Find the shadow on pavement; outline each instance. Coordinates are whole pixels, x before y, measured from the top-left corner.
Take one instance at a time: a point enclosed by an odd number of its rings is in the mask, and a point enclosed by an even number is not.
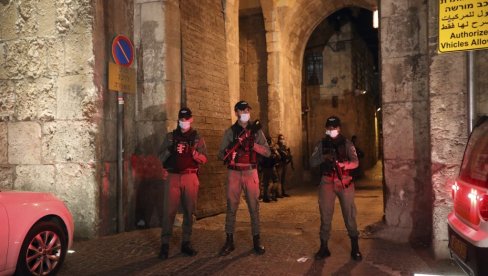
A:
[[[161,264],[162,261],[160,260],[156,257],[151,257],[144,260],[123,265],[109,270],[99,272],[92,274],[88,275],[95,276],[119,275],[132,275],[136,273],[157,265]]]
[[[252,250],[230,258],[218,256],[203,258],[198,260],[179,270],[172,272],[171,275],[213,275],[220,271],[225,269],[226,267],[242,258],[252,255]],[[221,258],[221,260],[213,263],[210,262],[216,258]]]
[[[353,270],[359,263],[359,262],[351,260],[352,261],[350,261],[346,263],[332,274],[333,275],[341,276],[344,275],[351,275]]]
[[[250,250],[234,257],[228,258],[218,256],[201,258],[178,270],[169,273],[169,275],[212,275],[226,268],[226,267],[242,258],[252,255],[252,250]],[[146,270],[157,271],[156,266],[162,265],[166,261],[162,261],[156,257],[151,257],[141,261],[129,263],[112,269],[99,272],[92,274],[88,274],[91,276],[123,275],[136,275],[136,274]],[[170,257],[167,261],[178,258],[189,258],[181,254]],[[216,260],[217,258],[221,258],[221,260]]]
[[[309,269],[304,275],[305,276],[321,276],[326,262],[325,260],[314,260]]]

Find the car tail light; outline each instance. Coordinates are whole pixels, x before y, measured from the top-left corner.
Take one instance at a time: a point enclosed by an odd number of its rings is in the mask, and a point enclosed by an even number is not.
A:
[[[468,195],[467,195],[469,199],[470,199],[472,204],[475,203],[476,203],[477,193],[478,192],[474,189],[471,189],[471,190]]]
[[[471,204],[476,205],[477,203],[478,202],[483,200],[483,196],[478,194],[478,191],[475,189],[471,189],[470,194],[469,192],[468,197],[471,200]]]
[[[488,195],[484,194],[481,198],[479,206],[479,211],[480,215],[483,220],[488,221]]]
[[[454,182],[453,186],[452,184],[452,189],[451,193],[452,199],[454,199],[456,194],[459,189],[459,187],[457,183],[458,182]]]

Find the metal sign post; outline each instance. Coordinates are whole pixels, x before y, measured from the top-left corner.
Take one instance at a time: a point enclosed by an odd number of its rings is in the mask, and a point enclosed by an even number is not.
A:
[[[122,35],[117,35],[112,42],[112,56],[115,63],[109,63],[108,84],[109,90],[117,91],[117,184],[116,194],[117,202],[117,232],[123,232],[125,229],[125,220],[123,199],[124,167],[124,141],[123,137],[124,129],[124,103],[125,105],[124,93],[135,93],[136,87],[136,74],[134,69],[128,67],[132,65],[134,58],[134,50],[133,45],[130,39]]]
[[[117,204],[117,232],[122,232],[125,230],[123,204],[123,174],[124,154],[123,156],[124,149],[123,145],[124,141],[123,136],[124,131],[123,127],[124,123],[124,96],[122,92],[117,92],[117,102],[118,100],[117,109],[117,188],[116,192]]]
[[[468,58],[468,91],[467,95],[468,99],[468,136],[472,131],[474,126],[475,114],[475,102],[474,98],[475,92],[475,82],[474,77],[475,73],[474,58],[474,52],[470,50],[467,54]]]

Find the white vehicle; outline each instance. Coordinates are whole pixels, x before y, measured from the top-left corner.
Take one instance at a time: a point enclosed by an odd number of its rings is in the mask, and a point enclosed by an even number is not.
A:
[[[452,193],[454,205],[454,209],[448,216],[449,249],[453,258],[464,271],[470,275],[488,275],[488,117],[484,117],[471,134],[465,151],[459,175],[452,186]]]
[[[52,195],[48,193],[25,192],[19,191],[0,191],[0,275],[47,275],[54,275],[60,268],[65,258],[68,248],[72,246],[74,228],[72,216],[63,202]]]

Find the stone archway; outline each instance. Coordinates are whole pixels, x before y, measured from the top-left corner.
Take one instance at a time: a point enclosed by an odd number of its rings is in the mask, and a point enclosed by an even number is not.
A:
[[[308,40],[303,58],[302,75],[302,130],[304,155],[309,157],[316,144],[324,135],[324,121],[331,115],[339,116],[342,121],[342,134],[349,139],[355,138],[356,145],[363,153],[360,163],[360,169],[354,172],[358,178],[362,175],[361,171],[368,170],[376,166],[381,154],[379,143],[379,134],[377,130],[381,123],[381,118],[377,110],[380,105],[380,97],[377,54],[378,50],[378,30],[372,27],[373,12],[368,10],[356,7],[349,7],[339,9],[330,15],[317,26]],[[318,171],[309,167],[307,158],[304,158],[304,168],[311,170],[318,179]],[[382,166],[378,163],[378,170]]]
[[[432,223],[432,184],[430,178],[430,157],[427,148],[429,144],[429,126],[425,119],[428,115],[428,89],[421,75],[426,73],[427,59],[420,59],[428,54],[424,43],[425,22],[419,18],[425,13],[425,5],[414,6],[401,5],[401,12],[392,12],[398,6],[386,0],[382,5],[381,18],[391,16],[391,20],[386,20],[381,30],[381,38],[396,36],[394,42],[386,42],[382,40],[380,66],[383,74],[382,81],[383,88],[382,95],[384,167],[385,187],[385,220],[388,227],[382,234],[385,238],[403,242],[429,243],[431,239]],[[377,9],[377,1],[297,1],[293,4],[275,7],[273,11],[282,10],[287,16],[280,18],[280,45],[277,62],[279,70],[269,74],[278,75],[278,94],[284,105],[288,106],[287,111],[298,112],[295,100],[300,94],[302,59],[306,42],[314,29],[326,16],[343,7],[356,6],[371,10]],[[283,133],[293,133],[292,126],[282,125]],[[410,40],[407,33],[419,34]],[[397,141],[406,141],[399,145]],[[414,125],[418,131],[414,133]],[[397,122],[403,122],[401,127]],[[422,80],[417,83],[414,79]]]
[[[301,128],[302,124],[301,115],[301,86],[303,54],[308,39],[315,28],[321,21],[336,10],[352,5],[372,10],[377,8],[376,1],[351,1],[347,3],[340,1],[299,1],[292,2],[261,1],[265,22],[268,58],[267,72],[268,76],[268,107],[269,129],[272,138],[282,132],[286,137],[298,161],[305,158],[302,146]]]
[[[405,90],[406,96],[413,94],[411,98],[403,97],[400,103],[394,100],[398,92],[391,86],[391,82],[382,77],[382,84],[388,87],[382,93],[384,167],[384,176],[387,183],[385,190],[385,217],[388,227],[383,237],[397,241],[428,242],[431,238],[432,212],[431,200],[432,188],[429,169],[428,135],[429,127],[422,118],[427,114],[426,86],[422,83],[413,82],[413,77],[425,72],[426,63],[418,59],[426,54],[425,48],[421,46],[423,35],[423,22],[412,12],[417,11],[417,7],[407,11],[402,4],[402,16],[386,21],[380,32],[383,36],[393,35],[396,28],[400,28],[403,36],[393,43],[381,46],[383,55],[380,62],[382,70],[389,78],[398,78],[402,85],[398,87]],[[356,6],[370,10],[378,9],[377,1],[311,1],[299,0],[292,3],[272,1],[262,5],[267,34],[268,54],[268,83],[270,103],[269,111],[271,136],[280,131],[290,137],[291,146],[300,156],[304,155],[299,147],[302,138],[298,135],[297,127],[302,125],[300,117],[301,108],[300,103],[303,55],[306,43],[315,27],[326,17],[342,7]],[[382,6],[381,14],[387,16],[397,5],[386,1]],[[406,44],[402,44],[408,32],[420,34]],[[392,74],[400,67],[404,64],[407,75]],[[414,125],[418,125],[421,130],[421,135],[413,136]],[[394,124],[400,120],[404,122],[404,128]],[[408,143],[398,144],[404,137],[408,137]],[[407,58],[400,59],[395,56],[403,53]],[[418,8],[423,12],[425,7],[419,4]],[[396,25],[396,19],[402,20]]]

